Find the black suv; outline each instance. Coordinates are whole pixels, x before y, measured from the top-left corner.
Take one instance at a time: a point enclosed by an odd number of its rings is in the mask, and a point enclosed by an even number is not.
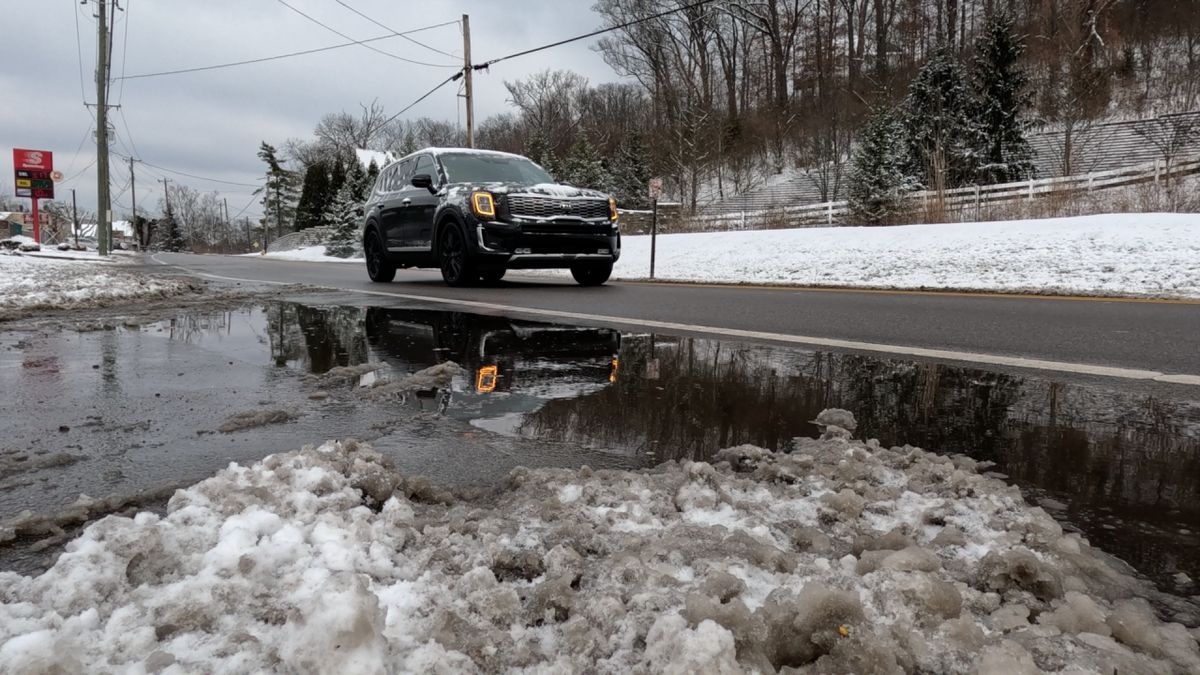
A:
[[[468,149],[432,148],[419,151],[386,166],[380,173],[364,210],[363,242],[368,273],[373,282],[391,282],[398,267],[439,267],[446,283],[456,286],[499,281],[508,269],[569,268],[580,285],[602,285],[608,278],[621,250],[615,199],[594,190],[557,184],[545,170],[525,157],[506,153]]]

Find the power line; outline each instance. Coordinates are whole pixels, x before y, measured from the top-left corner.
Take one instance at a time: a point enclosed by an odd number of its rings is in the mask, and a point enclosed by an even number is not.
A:
[[[216,183],[245,187],[256,188],[261,187],[255,184],[250,184],[202,176],[172,169],[151,163],[143,159],[134,158],[139,162],[147,166],[171,173],[199,180]],[[126,160],[130,159],[130,156],[117,153],[113,153]]]
[[[409,34],[446,26],[456,24],[456,21],[449,21],[408,31],[399,34],[387,35],[360,40],[355,40],[330,46],[247,60],[199,67],[123,76],[121,81],[213,70],[271,61],[317,53],[399,37]]]
[[[355,14],[379,27],[389,31],[401,37],[410,42],[439,54],[452,58],[457,58],[454,54],[443,51],[397,32],[393,29],[370,17],[341,0],[334,0],[336,2]]]
[[[122,52],[121,84],[118,94],[118,105],[119,107],[123,99],[124,78],[127,62],[127,51],[129,28],[129,6],[132,0],[125,0],[124,15],[123,45]],[[132,137],[130,141],[132,144]]]
[[[700,7],[711,3],[716,0],[701,0],[691,4],[679,7],[652,15],[588,33],[530,49],[496,58],[477,65],[473,65],[473,69],[478,70],[485,69],[496,63],[585,39],[642,23],[680,12]]]
[[[79,25],[79,5],[75,6],[75,26],[77,38],[77,53],[79,69],[79,74],[81,91],[81,95],[85,108],[87,105],[87,98],[84,83],[84,73],[82,59],[82,43]]]
[[[123,108],[118,107],[117,110],[120,116],[128,138],[130,146],[130,148],[128,148],[135,157],[141,154],[137,149],[136,144],[132,136],[131,130],[128,124],[126,116],[124,114]]]
[[[463,72],[459,71],[441,82],[433,88],[411,103],[387,119],[377,128],[376,132],[385,127],[391,122],[401,115],[427,98],[435,92],[447,84],[463,77]]]
[[[346,39],[353,40],[350,36],[335,29],[307,14],[290,4],[284,0],[276,0],[281,4],[296,13],[323,28],[337,35]],[[451,68],[457,67],[452,65],[435,64],[408,59],[379,49],[369,45],[361,45],[377,53],[402,61],[413,64],[432,67]]]

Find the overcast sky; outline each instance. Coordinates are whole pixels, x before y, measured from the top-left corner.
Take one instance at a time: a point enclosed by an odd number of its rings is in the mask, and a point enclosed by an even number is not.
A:
[[[412,65],[356,45],[322,53],[204,72],[114,82],[110,102],[122,106],[109,117],[116,132],[112,152],[138,157],[159,167],[239,183],[254,184],[264,171],[255,154],[262,139],[279,146],[289,137],[310,137],[313,126],[325,112],[358,111],[358,103],[378,99],[390,113],[399,110],[454,72],[454,68]],[[81,207],[96,208],[94,115],[82,102],[95,103],[96,22],[94,0],[82,6],[78,0],[32,0],[4,3],[5,24],[13,28],[0,44],[0,92],[0,194],[13,195],[12,147],[53,150],[55,167],[66,175],[55,196],[67,202],[74,187]],[[113,46],[113,77],[227,63],[337,44],[347,41],[300,16],[276,0],[121,0]],[[346,4],[394,30],[405,31],[470,16],[474,63],[595,30],[601,23],[589,0],[344,0]],[[570,68],[596,83],[618,79],[594,48],[594,38],[505,62],[475,76],[476,120],[508,109],[503,83],[548,68]],[[231,214],[260,215],[251,188],[210,182],[139,164],[137,170],[137,203],[156,211],[164,176],[203,191],[218,191],[229,200]],[[410,36],[457,57],[453,59],[397,37],[370,44],[407,59],[450,66],[461,62],[462,40],[458,23]],[[286,0],[289,4],[356,40],[385,35],[385,31],[332,0]],[[454,83],[439,90],[404,116],[462,120],[462,106]],[[129,209],[128,162],[113,154],[115,210],[121,213]]]

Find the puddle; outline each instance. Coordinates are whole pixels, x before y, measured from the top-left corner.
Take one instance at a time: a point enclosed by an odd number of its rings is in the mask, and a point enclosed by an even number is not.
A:
[[[1175,592],[1196,592],[1172,581],[1178,571],[1200,580],[1200,407],[1197,402],[1080,384],[932,364],[573,326],[429,309],[333,306],[275,302],[208,314],[182,313],[174,319],[136,329],[86,333],[51,333],[37,338],[0,334],[0,386],[17,404],[4,416],[11,430],[0,442],[0,516],[68,504],[80,493],[103,496],[205,477],[231,461],[245,461],[327,438],[366,437],[405,470],[445,481],[490,482],[519,465],[636,467],[671,459],[707,459],[720,448],[748,442],[777,450],[795,436],[817,435],[811,421],[824,407],[846,407],[858,416],[860,436],[988,460],[1063,522]],[[362,395],[370,387],[451,360],[465,368],[444,387],[429,387],[380,401]],[[270,408],[294,411],[296,420],[228,434],[214,431],[234,413]],[[314,375],[371,362],[381,367],[327,387]]]

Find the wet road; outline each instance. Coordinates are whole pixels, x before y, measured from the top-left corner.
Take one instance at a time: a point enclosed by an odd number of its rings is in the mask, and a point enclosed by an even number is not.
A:
[[[648,467],[669,459],[709,460],[718,449],[744,443],[785,450],[793,437],[817,435],[811,420],[827,406],[851,409],[860,421],[858,435],[991,461],[1035,503],[1172,590],[1179,571],[1200,579],[1200,407],[1194,387],[1160,385],[1149,390],[1118,380],[1084,383],[1038,373],[1019,374],[846,353],[510,318],[344,293],[321,293],[247,304],[241,308],[180,310],[151,323],[90,332],[0,333],[0,386],[28,412],[13,416],[0,446],[0,521],[25,509],[54,513],[83,493],[104,498],[203,478],[232,461],[246,462],[328,438],[365,437],[407,473],[425,474],[438,482],[494,484],[516,466]],[[381,398],[372,386],[449,361],[465,368],[453,381]],[[222,421],[239,412],[275,409],[291,412],[291,420],[228,434],[216,431]],[[46,560],[0,546],[0,568],[36,569]],[[325,376],[335,368],[377,363],[372,373],[334,381]]]
[[[1001,366],[1144,379],[1165,375],[1167,380],[1200,386],[1200,303],[1183,303],[919,293],[830,291],[632,283],[613,283],[601,288],[582,289],[569,282],[514,276],[494,287],[455,289],[444,286],[435,271],[400,271],[394,284],[372,284],[357,264],[295,262],[238,257],[158,254],[155,261],[217,277],[278,283],[300,283],[411,300],[418,299],[446,303],[462,309],[517,314],[525,311],[547,319],[615,326],[671,330],[676,333],[796,344],[950,362],[971,362],[984,367]]]

